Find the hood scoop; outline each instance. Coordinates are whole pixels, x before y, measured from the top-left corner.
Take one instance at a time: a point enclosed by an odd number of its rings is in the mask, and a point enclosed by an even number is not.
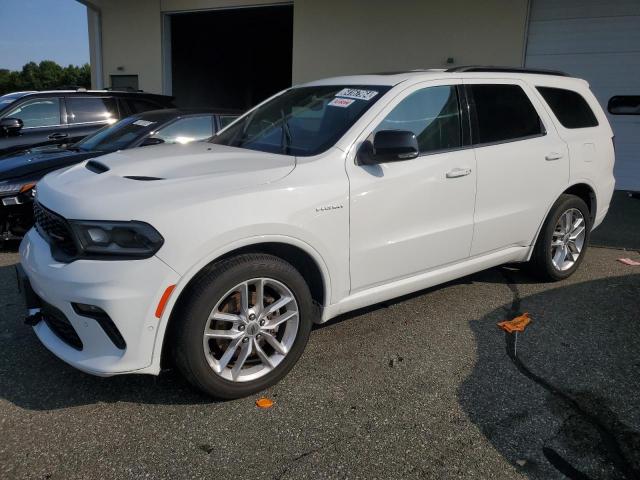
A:
[[[97,174],[100,174],[109,171],[109,167],[108,167],[102,163],[99,162],[94,160],[91,160],[86,163],[86,168],[91,171]]]

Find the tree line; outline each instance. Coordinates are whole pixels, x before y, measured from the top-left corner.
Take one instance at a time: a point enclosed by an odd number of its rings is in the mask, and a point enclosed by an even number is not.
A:
[[[6,69],[0,69],[0,95],[17,91],[38,90],[47,90],[65,88],[77,88],[79,87],[90,88],[91,82],[90,64],[86,64],[79,66],[70,65],[63,67],[50,60],[45,60],[38,63],[34,62],[30,62],[24,65],[20,71],[13,71]]]

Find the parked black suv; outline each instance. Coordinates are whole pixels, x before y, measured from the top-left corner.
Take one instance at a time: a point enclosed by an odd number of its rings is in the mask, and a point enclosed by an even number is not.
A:
[[[38,145],[56,145],[73,143],[104,126],[130,115],[146,111],[174,107],[172,97],[139,92],[109,91],[90,91],[81,89],[33,92],[16,92],[0,96],[0,155]]]
[[[185,143],[207,139],[237,118],[240,112],[220,109],[192,110],[163,109],[130,116],[110,126],[106,126],[77,143],[65,146],[40,146],[0,157],[0,242],[20,238],[33,225],[33,199],[36,183],[49,172],[115,151],[151,145]]]

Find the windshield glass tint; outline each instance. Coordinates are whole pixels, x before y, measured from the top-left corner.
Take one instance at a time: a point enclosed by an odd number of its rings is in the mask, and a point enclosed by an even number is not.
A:
[[[130,117],[116,123],[113,125],[102,128],[92,135],[87,137],[75,145],[78,148],[85,151],[112,151],[127,148],[129,144],[137,140],[157,126],[157,122],[149,121],[134,117]]]
[[[279,153],[300,156],[311,156],[321,153],[336,143],[355,121],[391,87],[368,86],[321,86],[294,88],[287,91],[245,116],[233,125],[212,138],[211,142],[219,144],[273,153]]]

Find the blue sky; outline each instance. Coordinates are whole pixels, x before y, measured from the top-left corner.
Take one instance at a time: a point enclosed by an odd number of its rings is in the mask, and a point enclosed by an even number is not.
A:
[[[74,0],[0,0],[0,68],[17,70],[30,61],[53,60],[64,66],[71,64],[80,65],[89,62],[89,54],[86,11],[86,7]]]

